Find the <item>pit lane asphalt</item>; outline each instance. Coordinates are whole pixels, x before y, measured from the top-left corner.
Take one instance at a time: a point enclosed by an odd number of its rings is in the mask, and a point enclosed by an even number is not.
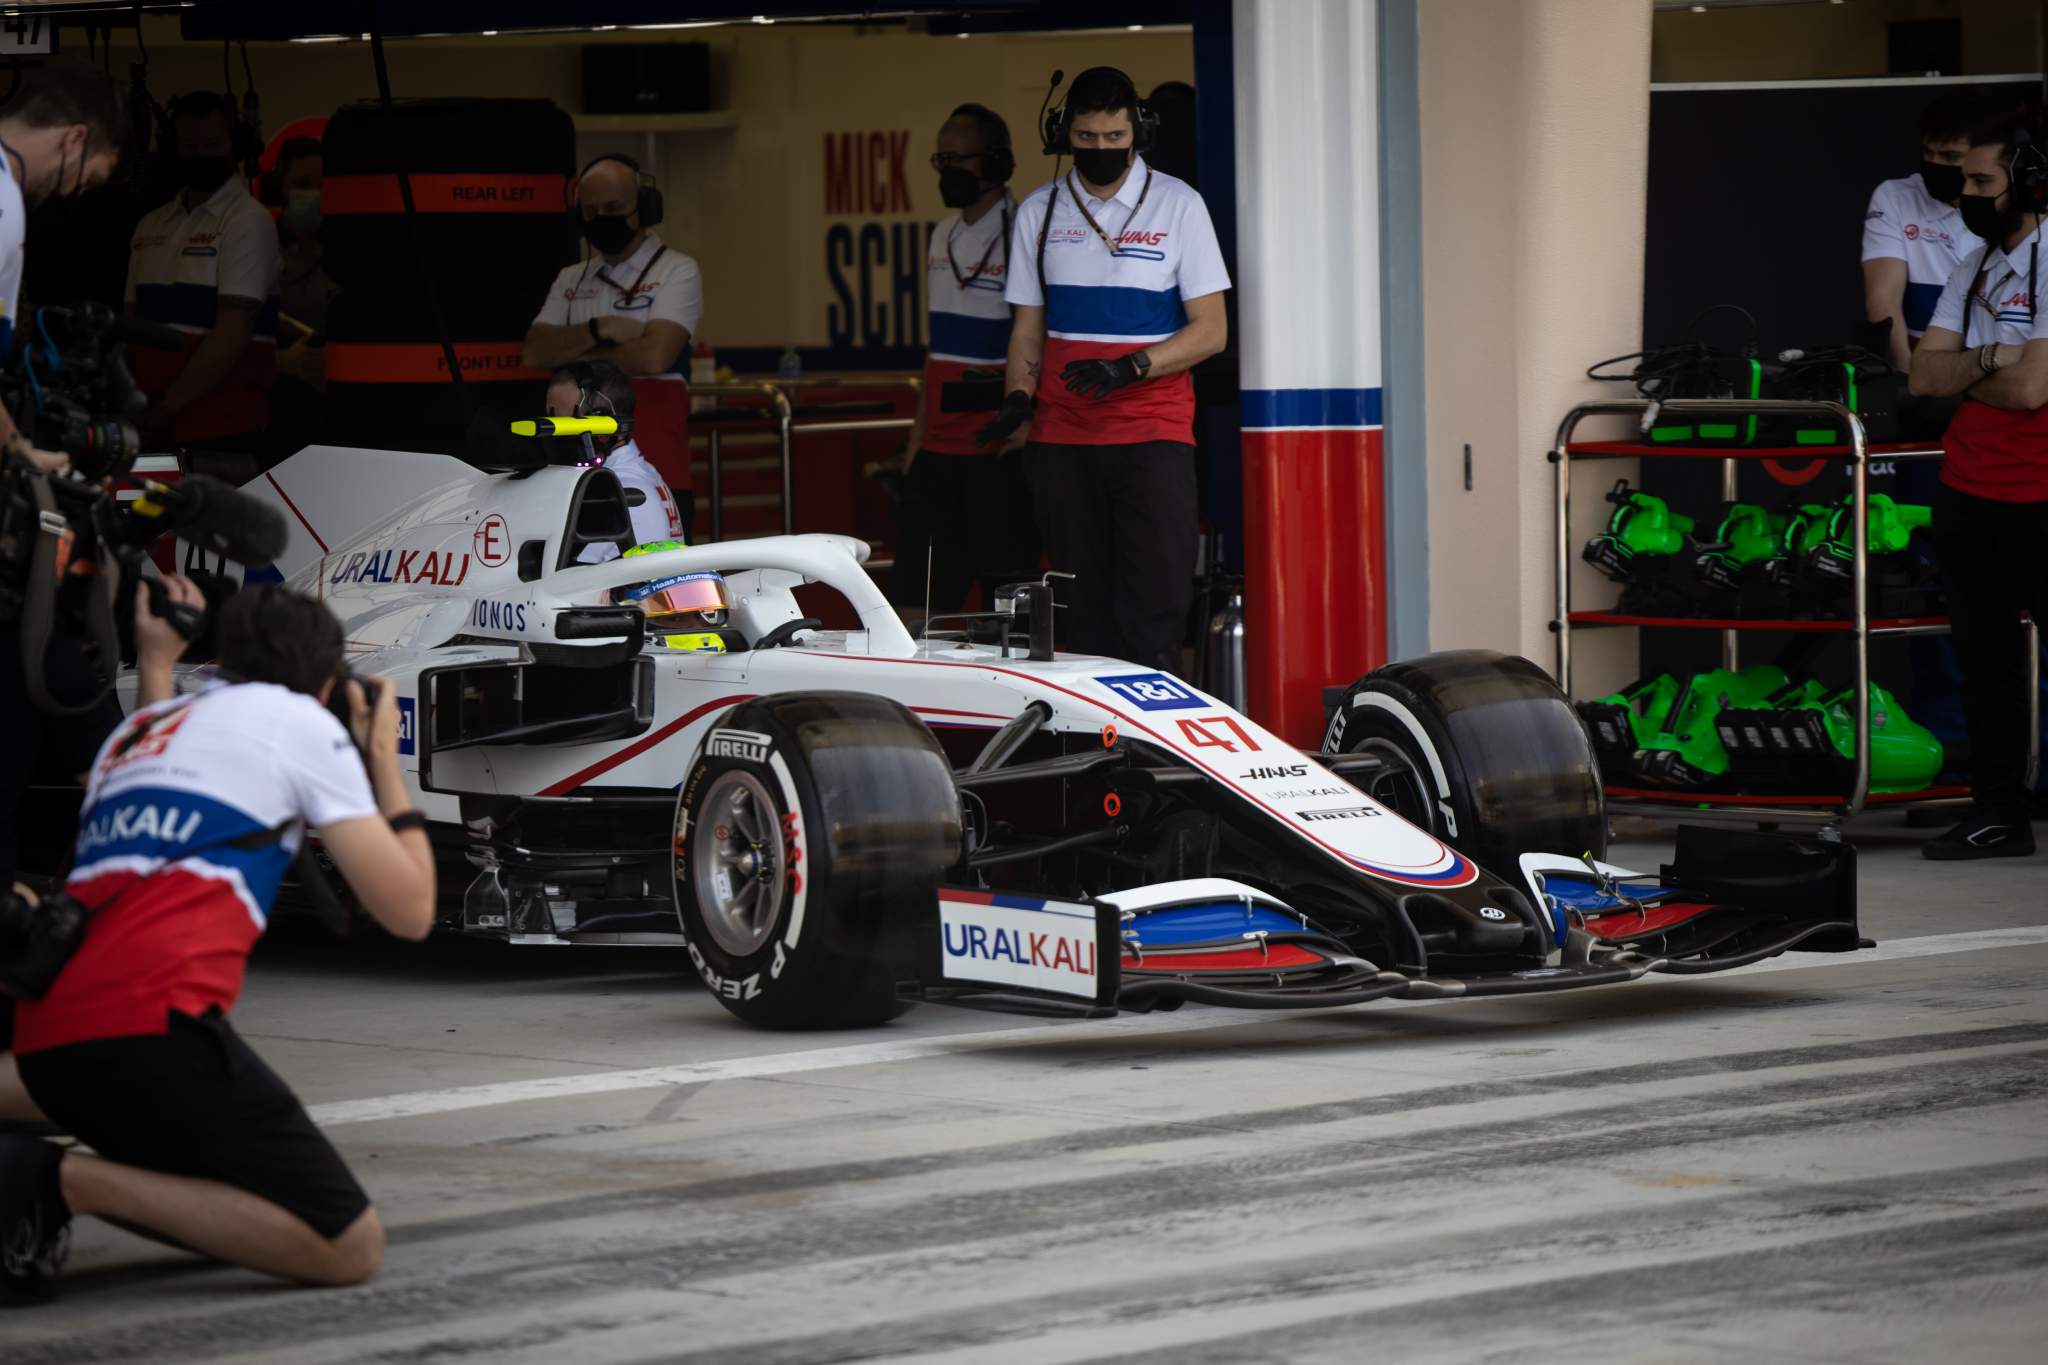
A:
[[[1796,967],[1542,997],[1260,1016],[1192,1008],[1091,1026],[924,1007],[885,1029],[825,1035],[762,1035],[731,1022],[669,951],[350,943],[283,926],[259,954],[236,1022],[331,1127],[392,1228],[383,1275],[357,1290],[289,1290],[84,1222],[58,1303],[0,1316],[0,1361],[545,1362],[1473,1361],[2040,1361],[2048,1322],[2048,942],[1880,961],[1809,955]],[[2048,859],[1941,868],[1913,856],[1921,834],[1879,817],[1858,824],[1865,932],[1885,942],[2048,925]],[[481,1086],[493,1102],[412,1114],[408,1098]],[[1646,824],[1615,860],[1648,869],[1667,848]]]

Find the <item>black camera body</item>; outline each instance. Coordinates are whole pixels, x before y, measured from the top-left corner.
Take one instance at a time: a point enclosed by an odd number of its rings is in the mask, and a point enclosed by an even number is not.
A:
[[[360,754],[365,752],[363,743],[355,734],[348,687],[349,682],[359,683],[364,691],[365,701],[370,713],[374,715],[383,684],[378,679],[359,677],[344,663],[337,674],[327,702],[327,708],[341,724],[344,731],[355,744]]]
[[[61,558],[58,580],[65,581],[71,562],[88,560],[114,520],[103,513],[100,480],[127,474],[141,448],[139,433],[126,418],[147,405],[127,366],[122,334],[133,326],[106,305],[90,302],[64,307],[40,307],[21,320],[25,340],[13,368],[0,379],[0,398],[26,439],[37,447],[66,453],[81,478],[51,477],[15,460],[0,461],[0,625],[10,625],[22,615],[34,560],[42,546]]]
[[[21,321],[25,337],[16,368],[0,382],[0,394],[18,426],[33,445],[66,453],[79,472],[92,482],[126,473],[141,450],[141,438],[130,418],[146,409],[147,399],[135,381],[126,359],[125,339],[139,332],[154,345],[183,346],[176,331],[135,323],[102,303],[87,302],[37,308]]]
[[[140,449],[140,437],[126,418],[147,404],[126,364],[125,341],[177,350],[184,340],[176,330],[127,319],[99,303],[37,308],[22,321],[27,341],[13,369],[0,380],[0,397],[33,444],[69,455],[74,474],[50,475],[10,457],[0,460],[0,629],[20,629],[25,658],[42,661],[48,640],[63,635],[84,641],[103,683],[97,696],[78,703],[56,703],[38,677],[27,679],[32,702],[47,713],[76,714],[90,707],[112,686],[122,634],[113,618],[132,602],[132,580],[154,580],[145,549],[166,533],[177,533],[211,553],[251,566],[267,564],[284,550],[289,536],[280,510],[210,479],[195,475],[170,484],[141,480],[140,495],[124,504],[103,490],[103,481],[128,474]],[[151,608],[189,642],[204,635],[205,614],[174,603],[152,582]]]
[[[61,891],[50,894],[37,905],[11,892],[0,894],[0,993],[18,1000],[40,1001],[82,942],[94,910]]]

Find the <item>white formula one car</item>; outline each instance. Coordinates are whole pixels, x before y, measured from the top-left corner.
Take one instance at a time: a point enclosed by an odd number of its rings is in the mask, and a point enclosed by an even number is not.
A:
[[[1650,879],[1599,863],[1606,831],[1599,776],[1579,721],[1547,676],[1526,661],[1479,651],[1436,655],[1377,669],[1344,692],[1321,752],[1304,752],[1177,678],[1111,659],[1053,654],[1051,588],[1019,584],[997,615],[915,640],[863,568],[865,543],[817,534],[716,543],[579,565],[589,544],[631,545],[625,493],[601,467],[489,474],[448,456],[311,447],[244,490],[283,509],[293,538],[276,571],[327,602],[344,624],[354,669],[390,678],[400,698],[403,758],[442,859],[443,929],[516,941],[680,943],[705,984],[740,1019],[771,1027],[874,1023],[918,1000],[990,997],[1086,1013],[1202,1002],[1273,1008],[1549,990],[1742,965],[1793,947],[1840,952],[1858,947],[1851,851],[1818,840],[1686,830],[1674,865]],[[724,576],[724,653],[670,649],[614,591],[708,569]],[[825,630],[798,602],[801,588],[838,595],[855,630]]]

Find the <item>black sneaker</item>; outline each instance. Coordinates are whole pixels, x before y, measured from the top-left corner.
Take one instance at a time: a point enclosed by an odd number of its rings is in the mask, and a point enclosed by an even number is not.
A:
[[[2024,814],[2013,816],[1979,811],[1921,847],[1923,858],[1943,861],[2032,856],[2036,850],[2030,822]]]
[[[58,1175],[64,1149],[39,1139],[17,1135],[0,1136],[0,1306],[46,1303],[55,1296],[57,1275],[67,1257],[71,1213],[62,1196]]]

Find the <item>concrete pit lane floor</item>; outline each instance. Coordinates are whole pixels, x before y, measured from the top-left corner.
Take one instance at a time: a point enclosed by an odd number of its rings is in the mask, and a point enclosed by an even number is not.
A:
[[[821,1036],[754,1033],[729,1020],[671,951],[334,941],[283,926],[258,957],[236,1022],[312,1106],[375,1197],[392,1232],[382,1275],[349,1291],[292,1290],[82,1222],[59,1302],[0,1316],[0,1362],[227,1361],[288,1365],[373,1362],[1047,1362],[1440,1361],[2041,1362],[2048,1333],[2048,859],[1935,866],[1893,815],[1859,821],[1864,929],[1884,947],[1859,956],[1798,955],[1728,974],[1509,1001],[1393,1004],[1276,1017],[1203,1009],[1075,1024],[925,1007],[884,1029]],[[1632,824],[1616,860],[1654,870],[1664,834]]]

